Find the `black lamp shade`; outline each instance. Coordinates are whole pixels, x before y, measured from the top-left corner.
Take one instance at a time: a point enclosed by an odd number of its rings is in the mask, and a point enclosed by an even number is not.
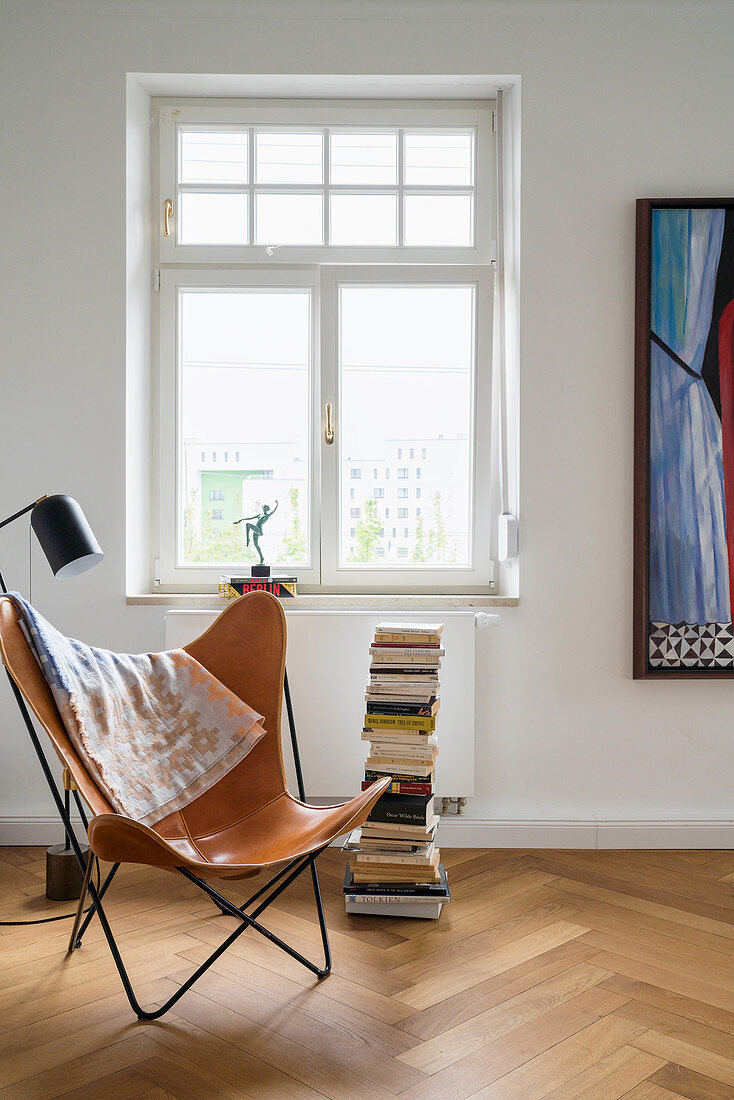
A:
[[[59,494],[45,497],[34,505],[31,515],[31,524],[55,576],[61,578],[73,577],[86,571],[101,561],[104,555],[78,502],[68,495]]]

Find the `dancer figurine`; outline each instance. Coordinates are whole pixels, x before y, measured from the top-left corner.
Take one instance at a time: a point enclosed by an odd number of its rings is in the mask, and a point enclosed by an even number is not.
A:
[[[266,504],[262,506],[262,512],[249,517],[245,517],[234,522],[233,526],[246,521],[246,546],[249,546],[251,539],[255,549],[259,556],[261,566],[264,561],[263,555],[259,543],[259,539],[263,532],[263,526],[274,514],[277,509],[279,503],[276,499],[274,509]],[[253,519],[257,522],[248,522]]]

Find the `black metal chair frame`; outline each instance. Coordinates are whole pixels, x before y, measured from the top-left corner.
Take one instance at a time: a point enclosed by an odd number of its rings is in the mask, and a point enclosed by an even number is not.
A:
[[[162,1006],[152,1011],[143,1009],[137,999],[101,901],[121,864],[113,864],[102,885],[95,886],[92,877],[92,867],[97,862],[90,849],[86,859],[75,833],[70,817],[68,791],[62,798],[23,697],[12,676],[8,673],[11,686],[48,785],[84,878],[79,907],[69,943],[69,953],[82,946],[82,938],[93,916],[97,913],[130,1005],[140,1020],[151,1021],[162,1017],[248,928],[252,928],[315,974],[320,981],[331,973],[331,955],[317,870],[315,860],[328,845],[324,845],[316,851],[293,859],[239,907],[216,890],[205,880],[183,867],[175,868],[178,872],[209,896],[223,914],[236,917],[241,923],[207,958]],[[295,879],[310,867],[324,955],[324,964],[320,968],[256,920]],[[286,672],[284,680],[284,691],[299,797],[304,802],[305,793],[290,691]],[[85,831],[88,826],[88,820],[78,790],[72,790]],[[87,892],[91,898],[91,905],[84,916],[83,905]],[[247,911],[262,895],[266,895],[251,913]]]

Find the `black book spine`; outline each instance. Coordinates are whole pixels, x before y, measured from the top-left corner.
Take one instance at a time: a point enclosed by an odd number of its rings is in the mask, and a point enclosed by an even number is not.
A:
[[[413,795],[409,794],[403,795],[396,795],[385,792],[378,800],[373,809],[379,808],[386,810],[391,809],[407,811],[416,811],[425,815],[428,802],[432,795]]]
[[[379,801],[369,814],[367,821],[374,823],[412,825],[425,828],[427,821],[425,809],[406,809],[395,807],[380,807]],[[399,796],[403,798],[412,796]]]
[[[367,702],[365,711],[369,714],[396,715],[402,715],[418,717],[431,717],[432,706],[435,701],[435,696],[430,699],[429,704],[418,704],[380,703]]]
[[[396,895],[425,896],[426,898],[447,899],[449,896],[444,886],[439,883],[434,884],[416,883],[366,883],[360,882],[343,888],[343,892],[348,894],[381,895]]]

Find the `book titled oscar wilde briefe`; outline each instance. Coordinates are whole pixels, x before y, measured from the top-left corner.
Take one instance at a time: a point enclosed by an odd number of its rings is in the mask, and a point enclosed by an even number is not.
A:
[[[425,825],[433,815],[434,811],[433,794],[423,795],[405,795],[383,794],[370,812],[369,821],[400,824],[406,824]]]

